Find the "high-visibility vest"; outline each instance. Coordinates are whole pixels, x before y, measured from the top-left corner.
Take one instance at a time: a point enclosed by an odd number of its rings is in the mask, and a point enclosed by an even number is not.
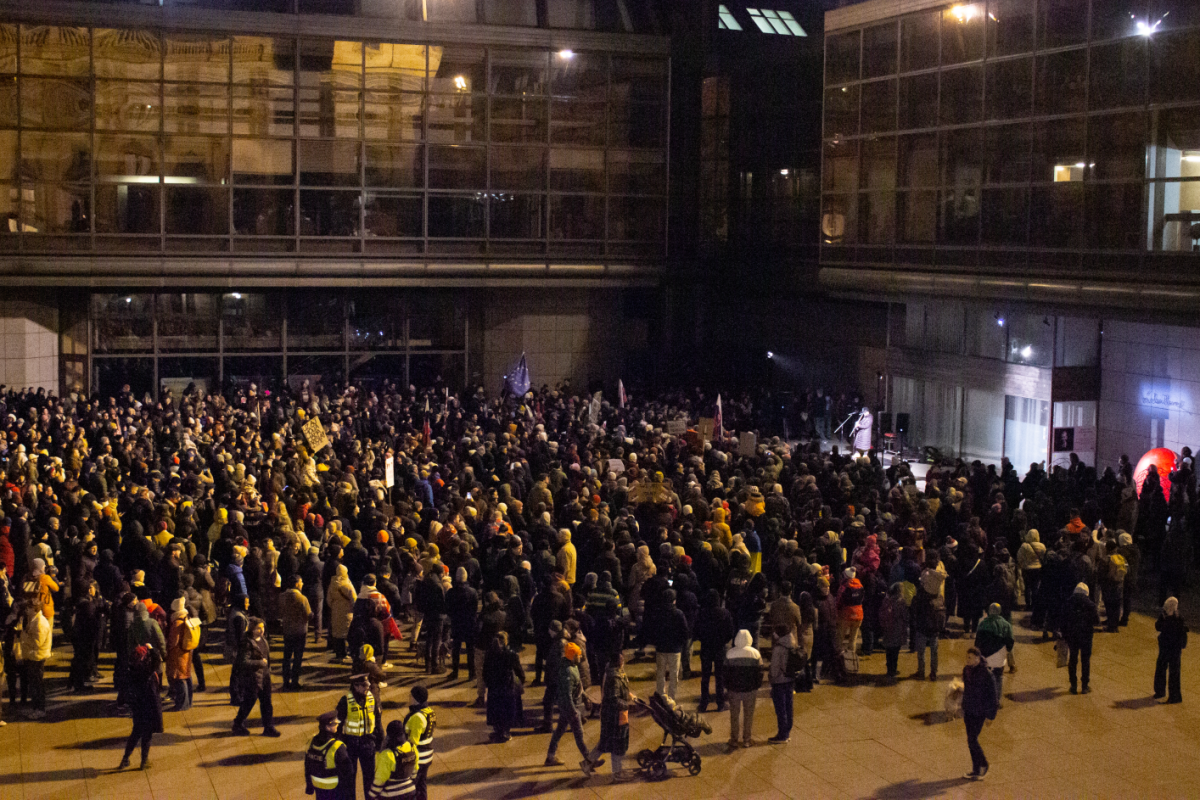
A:
[[[365,704],[360,704],[351,691],[346,694],[347,715],[343,727],[344,736],[360,737],[372,734],[375,728],[375,702],[373,694],[369,690],[366,694]]]
[[[333,737],[323,745],[317,746],[314,737],[311,741],[305,757],[306,767],[312,783],[315,788],[325,790],[332,790],[338,787],[338,776],[336,768],[336,753],[343,744],[339,739]]]
[[[417,755],[410,742],[404,742],[399,747],[386,749],[376,755],[376,761],[392,761],[392,772],[382,786],[376,784],[374,797],[383,800],[392,800],[409,797],[415,794],[416,788],[413,778],[416,769]]]
[[[431,707],[411,710],[404,720],[404,727],[407,732],[409,720],[418,715],[424,719],[425,726],[417,741],[418,765],[423,766],[431,763],[433,754],[433,735],[436,723],[435,713]]]

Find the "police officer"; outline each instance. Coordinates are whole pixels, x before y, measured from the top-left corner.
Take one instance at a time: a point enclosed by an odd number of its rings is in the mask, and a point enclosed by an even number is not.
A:
[[[436,717],[433,709],[428,705],[428,691],[425,686],[418,684],[412,687],[410,709],[403,722],[408,741],[416,748],[418,756],[418,766],[415,781],[416,791],[413,800],[427,800],[427,778],[433,755],[433,737],[436,724]]]
[[[416,771],[418,758],[416,748],[408,741],[404,724],[398,720],[394,720],[387,725],[386,745],[375,757],[374,781],[367,796],[367,800],[411,800],[416,794],[414,775]]]
[[[383,732],[381,713],[369,688],[369,676],[365,673],[351,676],[351,688],[338,702],[336,713],[339,722],[338,731],[349,752],[351,763],[351,797],[353,793],[354,776],[360,766],[363,773],[364,795],[369,791],[375,768],[375,754],[382,744]]]
[[[337,737],[338,717],[336,711],[330,711],[318,717],[319,731],[311,740],[305,756],[306,794],[315,794],[318,800],[353,800],[355,796],[354,785],[354,764],[344,743]]]

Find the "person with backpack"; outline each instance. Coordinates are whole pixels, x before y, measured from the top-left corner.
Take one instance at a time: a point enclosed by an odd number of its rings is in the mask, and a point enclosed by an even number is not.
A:
[[[846,657],[853,657],[857,651],[858,635],[863,622],[863,605],[865,598],[865,589],[856,576],[856,571],[854,567],[844,569],[842,583],[837,595],[838,621],[838,643]]]
[[[917,657],[917,669],[913,677],[919,680],[925,679],[926,674],[925,651],[927,647],[930,652],[930,665],[929,680],[936,681],[938,672],[938,652],[939,636],[945,625],[946,617],[943,598],[927,590],[925,581],[920,581],[910,609],[912,625],[915,633],[915,646]]]
[[[767,740],[774,744],[788,743],[793,725],[794,709],[793,696],[797,674],[803,671],[807,660],[806,656],[796,643],[796,639],[790,627],[785,624],[774,625],[772,651],[769,671],[769,679],[771,687],[771,694],[778,726],[777,734]]]
[[[1124,585],[1128,572],[1128,561],[1119,551],[1119,543],[1115,540],[1108,540],[1105,546],[1106,555],[1099,573],[1099,583],[1105,609],[1105,625],[1108,632],[1117,632],[1124,612],[1123,593]]]
[[[190,709],[192,702],[192,654],[198,645],[200,636],[200,623],[198,618],[190,618],[186,606],[186,598],[181,596],[171,604],[172,613],[167,638],[167,676],[175,711],[184,711]]]

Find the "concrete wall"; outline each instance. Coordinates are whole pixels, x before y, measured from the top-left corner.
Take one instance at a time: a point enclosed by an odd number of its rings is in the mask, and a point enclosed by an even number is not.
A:
[[[58,391],[59,378],[58,307],[54,294],[28,293],[23,291],[21,299],[0,299],[0,383],[13,388],[30,387]]]
[[[627,344],[621,291],[611,290],[582,290],[556,289],[541,291],[498,291],[487,295],[484,315],[483,350],[483,382],[489,392],[498,391],[506,371],[525,353],[533,386],[552,385],[569,378],[576,390],[585,390],[590,381],[597,380],[614,385],[621,374]]]
[[[1098,467],[1115,466],[1121,454],[1127,454],[1135,463],[1145,451],[1153,447],[1167,447],[1178,453],[1184,445],[1196,451],[1200,442],[1200,328],[1193,328],[1112,321],[1105,321],[1101,354],[1102,372],[1098,427]]]

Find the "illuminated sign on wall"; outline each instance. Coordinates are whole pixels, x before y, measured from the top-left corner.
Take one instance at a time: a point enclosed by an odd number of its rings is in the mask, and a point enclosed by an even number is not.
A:
[[[1183,392],[1172,392],[1169,383],[1161,383],[1143,382],[1139,388],[1138,402],[1141,407],[1148,410],[1161,412],[1180,411],[1190,411],[1190,398]]]

